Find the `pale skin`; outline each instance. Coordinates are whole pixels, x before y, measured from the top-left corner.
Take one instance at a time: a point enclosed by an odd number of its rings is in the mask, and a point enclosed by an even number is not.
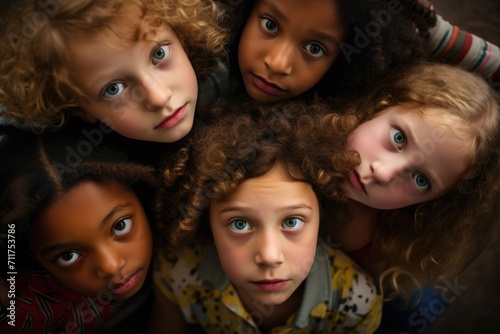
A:
[[[113,300],[123,300],[129,298],[139,291],[146,280],[152,254],[152,236],[149,224],[141,204],[133,192],[116,183],[111,182],[101,183],[90,181],[84,181],[54,201],[39,215],[30,232],[31,236],[30,250],[40,264],[56,278],[70,289],[83,295],[112,297]]]
[[[388,108],[373,118],[363,123],[350,135],[348,148],[359,152],[361,163],[349,176],[343,187],[351,203],[353,218],[339,236],[343,251],[354,251],[368,245],[371,240],[377,213],[381,210],[391,210],[425,202],[436,198],[442,195],[453,186],[467,166],[468,160],[463,150],[463,143],[449,127],[432,123],[415,110],[408,110],[402,107],[397,106]],[[446,113],[446,111],[430,108],[429,113]]]
[[[320,220],[318,200],[310,184],[303,182],[291,181],[285,176],[281,166],[276,166],[267,173],[261,176],[244,181],[227,199],[210,203],[210,224],[216,246],[223,269],[235,288],[244,306],[251,315],[253,311],[263,317],[253,319],[264,332],[278,325],[284,325],[286,321],[298,308],[303,296],[303,283],[309,273],[315,256]],[[171,312],[177,316],[180,311],[177,306],[157,291],[150,326],[150,333],[157,333],[168,328],[171,333],[172,324],[165,321],[165,315]],[[265,315],[260,314],[263,308],[272,311]]]
[[[130,45],[120,45],[118,38],[108,32],[94,36],[76,37],[71,40],[69,50],[75,69],[79,87],[86,96],[78,103],[84,111],[83,118],[89,121],[101,120],[122,135],[134,139],[168,143],[177,141],[189,133],[193,123],[198,91],[196,75],[181,42],[171,27],[163,23],[156,31],[152,39],[142,39]],[[132,5],[125,5],[123,12],[127,20],[118,23],[127,26],[118,28],[127,32],[127,28],[141,24],[137,11]]]
[[[346,32],[345,24],[337,0],[257,0],[245,25],[238,48],[238,61],[246,91],[252,99],[262,102],[269,102],[287,99],[299,96],[314,87],[326,73],[340,53],[340,44],[344,39]]]

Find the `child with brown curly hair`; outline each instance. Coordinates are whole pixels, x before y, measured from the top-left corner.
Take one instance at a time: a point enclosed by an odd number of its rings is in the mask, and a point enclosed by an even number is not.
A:
[[[0,102],[3,106],[2,114],[29,126],[45,128],[62,125],[69,116],[77,115],[91,122],[100,120],[122,135],[135,139],[157,142],[174,142],[185,136],[191,129],[198,95],[197,75],[206,74],[216,68],[217,58],[222,56],[227,35],[221,24],[221,11],[210,0],[177,0],[169,1],[157,0],[107,1],[80,0],[76,1],[19,1],[2,23],[3,36],[0,42]]]
[[[279,138],[282,130],[295,132],[295,138],[284,143],[272,154],[277,160],[284,153],[288,158],[301,151],[302,170],[316,167],[314,174],[326,183],[343,176],[341,188],[348,200],[339,199],[337,185],[326,191],[336,201],[322,206],[325,210],[330,232],[321,233],[322,239],[346,252],[379,281],[381,288],[388,299],[399,296],[409,299],[419,293],[419,289],[454,277],[480,253],[494,225],[491,216],[499,194],[500,132],[500,117],[497,96],[483,79],[462,69],[445,64],[421,63],[395,74],[351,104],[351,109],[339,114],[311,105],[300,117],[293,113],[298,102],[282,102],[281,108],[271,105],[252,110],[249,124],[232,128],[229,122],[235,118],[228,117],[223,131],[215,124],[213,129],[227,140],[213,140],[220,145],[212,150],[205,134],[196,136],[198,148],[190,155],[184,156],[185,162],[168,169],[166,175],[167,183],[175,186],[165,192],[174,191],[180,195],[178,202],[164,202],[164,221],[169,217],[179,217],[168,232],[175,240],[183,235],[207,236],[214,232],[206,229],[212,217],[211,207],[235,187],[245,178],[238,167],[247,165],[263,166],[269,162],[259,148],[269,141]],[[166,254],[156,280],[157,294],[171,299],[193,281],[179,282],[180,277],[168,276],[164,264],[171,260]],[[358,154],[361,162],[346,175],[341,169],[346,161],[337,158],[343,143]],[[294,125],[286,126],[261,114],[267,108],[283,114],[283,119],[294,118]],[[399,318],[399,322],[385,321],[383,330],[410,330],[407,318]],[[188,320],[201,315],[187,306],[189,300],[179,303]],[[253,231],[253,225],[236,214],[235,223],[241,223],[241,229]],[[249,135],[244,131],[255,121],[262,132]],[[227,157],[223,148],[236,146],[234,156]],[[202,173],[200,167],[211,165],[215,167]],[[240,135],[245,139],[240,141],[228,139]],[[247,106],[238,104],[238,110],[246,110]],[[222,257],[232,252],[224,248]],[[237,263],[240,259],[233,259],[227,263]],[[163,299],[158,300],[164,305],[170,305]]]
[[[357,163],[356,157],[345,152],[345,132],[356,123],[339,118],[334,130],[328,128],[329,133],[338,140],[326,147],[310,137],[326,125],[312,122],[312,113],[330,110],[322,103],[285,103],[281,105],[229,104],[218,107],[227,115],[216,118],[214,122],[196,129],[189,148],[181,150],[177,160],[165,172],[168,187],[164,187],[159,204],[163,215],[161,220],[172,244],[158,255],[155,265],[155,298],[149,332],[183,333],[191,325],[210,333],[251,333],[292,331],[298,333],[349,331],[353,333],[372,333],[379,324],[382,299],[370,277],[365,274],[343,253],[328,246],[318,238],[328,226],[328,213],[346,175]]]

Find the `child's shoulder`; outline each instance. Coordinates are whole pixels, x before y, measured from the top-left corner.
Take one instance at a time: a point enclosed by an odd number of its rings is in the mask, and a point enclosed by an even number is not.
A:
[[[16,277],[15,322],[19,328],[23,327],[26,331],[33,332],[44,326],[56,332],[70,327],[77,328],[93,329],[100,326],[116,312],[121,302],[112,302],[99,298],[88,297],[77,293],[66,287],[45,270],[37,268],[29,268],[18,273]],[[12,320],[6,312],[0,315],[0,333]]]
[[[207,246],[200,243],[192,243],[188,245],[180,247],[174,250],[167,248],[161,249],[158,253],[155,262],[155,273],[164,280],[170,281],[170,285],[178,281],[187,284],[188,281],[193,282],[199,282],[198,272],[204,257]]]
[[[180,262],[185,262],[189,266],[198,265],[207,247],[206,245],[202,243],[193,242],[186,245],[181,246],[173,250],[169,247],[165,247],[161,248],[158,252],[158,261],[171,263],[172,266],[176,266]]]
[[[337,248],[331,246],[325,242],[320,240],[318,247],[320,248],[328,255],[331,266],[339,270],[351,271],[366,275],[364,271],[354,260],[341,250]]]
[[[364,315],[370,313],[373,309],[374,305],[381,304],[381,296],[379,290],[372,277],[365,272],[351,259],[341,250],[330,247],[324,243],[320,243],[320,246],[328,256],[331,268],[332,288],[339,296],[339,309],[344,313],[350,313],[354,316]]]

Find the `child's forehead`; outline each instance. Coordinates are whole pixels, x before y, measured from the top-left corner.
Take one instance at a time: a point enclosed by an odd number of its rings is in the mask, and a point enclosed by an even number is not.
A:
[[[166,24],[155,13],[147,12],[135,6],[129,5],[125,5],[111,17],[101,24],[95,24],[89,29],[83,29],[80,31],[73,32],[74,36],[71,36],[74,41],[73,44],[96,42],[101,42],[119,48],[128,47],[139,41],[147,39],[153,40],[157,30]]]

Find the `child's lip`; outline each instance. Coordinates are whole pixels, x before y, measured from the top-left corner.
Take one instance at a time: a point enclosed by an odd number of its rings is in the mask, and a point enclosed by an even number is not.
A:
[[[133,274],[118,282],[113,282],[111,292],[117,294],[123,294],[131,290],[137,283],[139,279],[138,271]]]
[[[286,90],[284,89],[279,85],[275,83],[271,82],[260,76],[253,73],[251,73],[255,85],[261,90],[262,90],[267,93],[273,95],[278,95],[286,93]]]
[[[159,124],[154,127],[154,129],[170,128],[176,124],[183,117],[184,113],[186,110],[187,103],[182,106],[176,109],[175,110],[171,115],[169,115],[162,120]]]
[[[367,193],[366,190],[364,183],[362,181],[360,176],[356,170],[353,170],[352,173],[349,173],[349,180],[352,186],[357,189],[361,190],[365,193]]]
[[[287,284],[288,280],[278,279],[275,279],[271,280],[264,280],[256,281],[253,283],[263,290],[268,291],[274,291],[282,289],[286,284]]]

